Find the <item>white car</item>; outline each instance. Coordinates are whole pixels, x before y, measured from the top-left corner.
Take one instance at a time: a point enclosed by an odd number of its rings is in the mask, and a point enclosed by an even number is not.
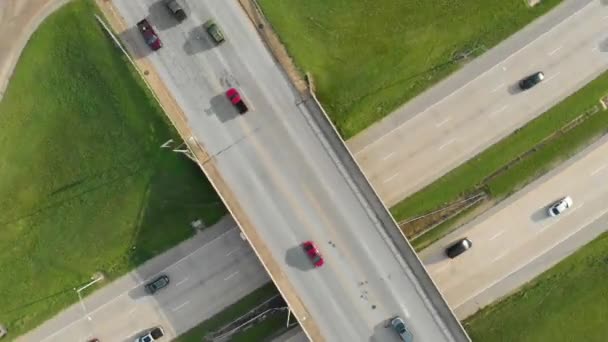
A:
[[[150,329],[145,335],[140,336],[136,338],[134,342],[151,342],[156,341],[164,336],[164,332],[161,326]]]
[[[551,216],[558,216],[573,205],[573,201],[572,201],[571,197],[567,196],[557,201],[550,206],[548,210],[548,214]]]

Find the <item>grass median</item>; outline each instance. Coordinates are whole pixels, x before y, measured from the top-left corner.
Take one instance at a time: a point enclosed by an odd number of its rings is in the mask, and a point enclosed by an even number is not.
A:
[[[110,279],[126,272],[142,262],[193,235],[190,221],[200,218],[210,225],[226,214],[223,205],[196,165],[184,156],[159,147],[169,138],[179,141],[178,136],[131,66],[104,33],[92,15],[96,10],[91,1],[78,0],[71,2],[48,18],[34,34],[23,52],[0,106],[0,152],[2,159],[0,168],[0,322],[8,327],[10,339],[36,326],[79,299],[73,289],[87,282],[95,272],[101,271]]]
[[[514,133],[450,172],[425,188],[394,206],[391,211],[397,221],[410,219],[438,209],[483,189],[495,200],[500,200],[522,187],[573,155],[608,131],[607,112],[602,110],[586,117],[577,125],[562,133],[560,129],[594,107],[600,108],[599,99],[608,94],[608,73],[604,73],[584,87]],[[446,234],[454,225],[448,222],[411,241],[416,249],[420,250]],[[496,172],[533,148],[536,150],[522,158],[507,169],[490,178]]]
[[[361,0],[341,1],[313,0],[304,1],[258,0],[264,12],[299,67],[312,73],[319,98],[344,138],[349,138],[385,116],[402,104],[459,68],[462,62],[458,56],[468,56],[465,61],[489,49],[556,5],[561,0],[545,0],[531,9],[521,0],[404,1],[388,0],[365,1]]]
[[[595,342],[606,341],[608,330],[606,326],[606,317],[608,317],[608,297],[606,293],[606,279],[608,275],[608,234],[604,234],[535,279],[526,285],[522,289],[499,302],[488,306],[464,321],[464,326],[473,341],[580,341]]]

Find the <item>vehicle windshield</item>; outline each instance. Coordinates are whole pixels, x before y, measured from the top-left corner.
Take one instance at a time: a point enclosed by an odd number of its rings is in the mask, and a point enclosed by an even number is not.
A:
[[[316,255],[313,259],[313,263],[316,264],[320,262],[321,261],[321,257],[318,255]]]
[[[150,44],[155,43],[158,39],[155,35],[151,35],[147,37],[147,43]]]

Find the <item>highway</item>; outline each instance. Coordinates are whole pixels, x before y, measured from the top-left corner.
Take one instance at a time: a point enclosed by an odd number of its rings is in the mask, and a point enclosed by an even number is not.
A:
[[[298,94],[294,91],[265,48],[253,27],[236,1],[217,2],[207,1],[187,2],[189,19],[178,25],[159,1],[123,0],[113,2],[130,29],[118,34],[137,58],[147,57],[185,113],[194,138],[212,158],[204,166],[218,170],[223,184],[238,200],[238,205],[263,241],[279,268],[274,276],[287,278],[293,291],[285,296],[288,301],[295,295],[304,305],[308,314],[295,313],[306,325],[313,320],[320,333],[314,340],[341,341],[397,341],[397,336],[385,326],[388,319],[396,315],[403,316],[418,341],[464,341],[468,339],[384,208],[373,206],[378,200],[368,188],[362,189],[354,178],[362,178],[358,170],[349,170],[355,177],[345,171],[345,150],[336,152],[331,142]],[[145,16],[158,31],[165,46],[157,52],[151,53],[133,26]],[[315,270],[299,247],[304,240],[313,240],[318,244],[327,264]],[[223,94],[231,86],[238,87],[251,111],[240,117]],[[227,41],[219,46],[213,45],[200,24],[213,17],[224,31]]]
[[[241,240],[239,229],[231,218],[226,218],[218,223],[168,251],[154,258],[138,268],[85,298],[84,307],[76,303],[40,326],[16,340],[26,342],[82,342],[94,337],[106,342],[133,341],[140,332],[158,325],[163,327],[168,338],[172,338],[187,331],[202,321],[212,317],[226,307],[269,281],[269,278],[246,241]],[[145,294],[143,286],[149,279],[153,279],[159,274],[167,274],[171,280],[170,285],[153,296]]]
[[[604,137],[586,150],[555,170],[531,184],[515,195],[464,227],[452,233],[423,251],[420,255],[430,273],[457,314],[462,319],[511,291],[553,265],[606,230],[608,221],[608,189],[605,185],[608,174],[608,137]],[[473,248],[452,260],[443,255],[444,248],[457,239],[466,236],[473,242]],[[568,195],[573,198],[573,206],[558,217],[548,217],[547,209],[554,201]]]
[[[385,203],[391,206],[430,183],[509,134],[583,86],[608,68],[608,33],[606,29],[608,8],[603,1],[567,0],[555,10],[535,22],[484,55],[470,63],[460,71],[412,101],[350,141],[349,145],[366,175]],[[517,90],[517,81],[535,71],[543,71],[546,78],[541,84],[525,92]]]

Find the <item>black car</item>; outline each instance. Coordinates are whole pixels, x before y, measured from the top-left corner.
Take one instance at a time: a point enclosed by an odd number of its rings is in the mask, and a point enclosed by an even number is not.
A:
[[[150,282],[145,285],[145,289],[149,294],[153,294],[159,290],[167,286],[168,286],[170,281],[168,276],[166,275],[160,275],[160,276],[156,278]]]
[[[186,19],[187,17],[186,13],[182,7],[177,0],[169,0],[164,3],[173,16],[180,22]]]
[[[446,250],[446,255],[450,258],[454,258],[463,253],[472,247],[472,242],[467,238],[463,238],[450,245]]]
[[[525,90],[529,89],[533,87],[539,83],[544,79],[544,73],[539,71],[531,75],[530,75],[519,81],[519,85],[520,89]]]

